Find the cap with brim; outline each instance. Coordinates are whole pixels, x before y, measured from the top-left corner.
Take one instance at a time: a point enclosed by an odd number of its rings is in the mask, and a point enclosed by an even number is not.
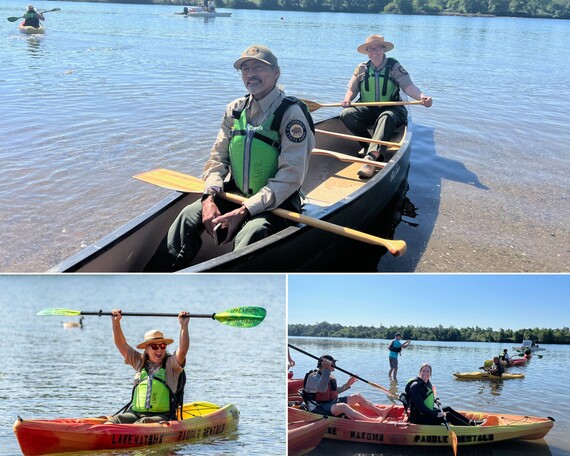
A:
[[[357,50],[359,53],[366,54],[368,53],[367,48],[376,46],[381,45],[385,48],[383,52],[388,52],[394,48],[394,44],[385,40],[383,36],[377,34],[373,34],[366,38],[365,42],[357,47]]]
[[[395,337],[399,336],[402,337],[400,332],[397,332],[395,335]]]
[[[136,346],[139,349],[145,349],[148,345],[158,343],[164,343],[167,345],[173,344],[173,339],[165,338],[163,333],[158,330],[151,330],[146,332],[144,336],[144,341]]]
[[[278,66],[278,62],[277,58],[268,47],[261,45],[253,45],[248,47],[245,51],[243,51],[240,57],[234,64],[234,69],[240,69],[241,65],[246,61],[252,59],[257,60],[270,65],[274,66]]]

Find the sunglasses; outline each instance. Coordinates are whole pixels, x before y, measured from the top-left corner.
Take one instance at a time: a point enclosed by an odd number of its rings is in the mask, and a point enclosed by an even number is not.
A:
[[[167,344],[163,343],[159,343],[161,344],[149,344],[150,348],[155,351],[159,349],[159,348],[165,350],[167,346]]]

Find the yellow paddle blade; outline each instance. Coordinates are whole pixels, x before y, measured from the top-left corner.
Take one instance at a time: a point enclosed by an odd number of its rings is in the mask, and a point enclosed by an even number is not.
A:
[[[454,454],[454,456],[457,456],[458,440],[457,436],[454,431],[450,430],[449,431],[449,436]]]
[[[165,188],[177,191],[191,193],[201,193],[204,191],[205,187],[204,181],[195,177],[174,171],[165,169],[157,169],[132,176],[136,179]]]

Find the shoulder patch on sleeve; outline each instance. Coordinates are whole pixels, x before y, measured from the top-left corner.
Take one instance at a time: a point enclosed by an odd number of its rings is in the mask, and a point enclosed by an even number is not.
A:
[[[304,141],[307,135],[307,128],[302,121],[297,119],[292,119],[287,125],[285,129],[285,133],[287,137],[291,142],[298,143]]]
[[[399,72],[402,74],[407,75],[408,73],[403,66],[400,65],[399,68]]]

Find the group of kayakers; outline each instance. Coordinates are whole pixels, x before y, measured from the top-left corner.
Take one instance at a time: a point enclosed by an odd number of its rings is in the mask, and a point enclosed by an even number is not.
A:
[[[317,367],[306,374],[303,380],[303,386],[300,391],[305,407],[309,411],[329,416],[345,416],[352,419],[371,421],[384,419],[385,411],[376,407],[360,394],[351,394],[344,396],[339,395],[347,391],[358,379],[353,375],[343,386],[338,385],[333,373],[335,369],[336,360],[330,354],[319,357]],[[473,420],[467,418],[450,407],[442,407],[438,402],[435,386],[431,385],[432,367],[429,363],[425,363],[420,366],[418,375],[407,381],[404,392],[399,398],[409,412],[409,421],[418,424],[440,424],[445,421],[456,426],[481,425],[485,421]],[[397,332],[388,346],[389,356],[389,379],[397,382],[398,357],[403,349],[410,345],[410,339],[403,342],[401,333]],[[509,367],[512,359],[508,354],[508,350],[504,349],[499,355],[494,357],[492,365],[484,370],[494,376],[501,376],[505,371],[505,366]],[[288,369],[296,364],[288,353]],[[530,350],[525,355],[526,360],[530,358]],[[358,403],[358,411],[353,407]]]
[[[204,231],[218,244],[225,244],[235,241],[234,250],[242,249],[295,223],[271,213],[275,209],[279,208],[300,213],[302,204],[300,189],[307,173],[310,154],[315,145],[314,125],[306,105],[295,97],[287,96],[278,84],[281,71],[276,55],[266,45],[254,44],[245,49],[233,65],[239,72],[248,94],[231,102],[226,108],[221,127],[203,171],[205,189],[201,199],[183,209],[172,225],[144,270],[151,272],[172,272],[189,266],[201,247],[201,236]],[[375,33],[356,48],[358,52],[367,55],[369,60],[357,66],[350,80],[342,105],[341,119],[354,135],[355,140],[360,138],[366,160],[380,160],[387,146],[376,143],[372,144],[366,139],[384,141],[390,139],[395,129],[406,122],[407,112],[403,106],[354,106],[352,102],[358,95],[362,102],[400,101],[400,90],[429,108],[433,100],[414,85],[407,71],[395,59],[386,57],[385,53],[394,49],[394,44]],[[220,196],[223,191],[236,192],[247,199],[241,204],[229,203]],[[362,179],[371,178],[377,166],[365,165],[357,172]],[[367,129],[372,127],[374,131],[372,138]]]
[[[338,385],[334,373],[336,360],[329,354],[321,356],[318,360],[316,369],[312,370],[305,375],[303,382],[303,387],[300,391],[307,411],[328,416],[345,416],[350,419],[369,421],[381,421],[385,419],[386,410],[377,407],[359,393],[340,396],[340,394],[348,390],[358,379],[352,375],[342,387]],[[450,407],[442,407],[436,395],[436,388],[431,384],[432,368],[430,364],[425,363],[420,366],[418,375],[407,382],[404,393],[399,397],[409,411],[409,422],[417,424],[437,425],[446,422],[458,426],[476,426],[485,424],[485,420],[474,420],[466,417]]]

